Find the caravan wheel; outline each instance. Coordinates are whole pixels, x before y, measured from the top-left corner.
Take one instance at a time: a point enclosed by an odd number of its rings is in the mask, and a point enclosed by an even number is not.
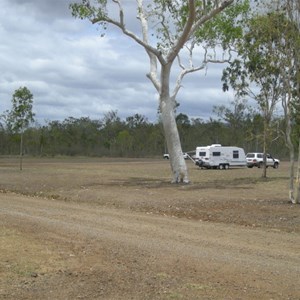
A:
[[[229,164],[220,164],[219,167],[220,170],[225,170],[223,169],[228,170],[229,168]]]

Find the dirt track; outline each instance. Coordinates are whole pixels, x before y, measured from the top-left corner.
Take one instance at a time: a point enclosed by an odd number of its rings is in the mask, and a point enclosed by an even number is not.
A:
[[[1,225],[11,230],[15,228],[19,233],[36,241],[42,240],[44,245],[41,250],[51,262],[48,270],[32,274],[30,279],[9,286],[1,285],[1,299],[7,299],[228,299],[300,299],[300,291],[299,287],[300,273],[299,235],[291,233],[266,231],[258,229],[241,228],[233,225],[225,225],[163,217],[112,209],[97,208],[92,206],[74,204],[9,194],[1,194]],[[14,262],[9,260],[1,263],[1,269]],[[21,257],[23,252],[31,249],[18,249]],[[31,253],[33,261],[40,254]]]
[[[12,300],[19,299],[117,299],[167,299],[233,299],[300,300],[300,207],[290,205],[286,200],[288,182],[286,175],[288,166],[283,164],[278,170],[268,169],[269,180],[260,180],[261,169],[238,169],[225,171],[213,170],[201,170],[189,165],[192,184],[185,186],[170,186],[169,181],[169,167],[167,162],[160,160],[113,160],[76,158],[72,159],[25,159],[23,172],[18,171],[18,163],[14,159],[0,159],[0,299]]]

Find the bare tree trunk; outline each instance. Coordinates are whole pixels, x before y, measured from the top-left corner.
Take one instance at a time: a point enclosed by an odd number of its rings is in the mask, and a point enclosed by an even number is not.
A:
[[[20,142],[20,170],[22,170],[23,160],[23,132],[22,130],[20,137],[21,137]]]
[[[170,158],[170,163],[172,174],[172,183],[181,183],[179,182],[189,183],[187,166],[183,156],[179,134],[176,122],[175,113],[176,104],[175,97],[170,97],[170,75],[172,64],[172,62],[166,64],[162,66],[160,80],[160,108],[162,120],[165,136]]]
[[[286,142],[289,149],[290,158],[289,177],[289,200],[293,203],[295,202],[294,193],[294,169],[295,155],[294,146],[291,139],[291,120],[289,115],[286,115]]]
[[[172,183],[181,183],[179,182],[188,183],[189,181],[188,176],[188,172],[187,168],[186,163],[183,157],[180,139],[176,122],[175,114],[174,109],[174,100],[170,98],[165,98],[160,100],[161,106],[162,121],[165,135],[165,136],[170,158],[170,162],[172,173]]]
[[[284,94],[283,96],[283,100],[282,105],[283,105],[286,124],[285,132],[286,144],[289,150],[290,157],[289,176],[289,199],[294,205],[295,201],[295,197],[294,178],[294,174],[295,156],[295,152],[293,143],[291,137],[292,125],[291,123],[292,121],[290,108],[291,94],[290,90],[288,89],[288,96],[287,98]]]
[[[264,126],[263,143],[263,169],[262,176],[263,178],[267,178],[267,162],[266,164],[267,160],[266,155],[267,155],[266,150],[267,152],[267,123],[265,119],[264,121]]]
[[[297,172],[295,188],[295,193],[294,204],[299,204],[300,202],[300,137],[299,135],[299,140],[298,153],[298,157]]]

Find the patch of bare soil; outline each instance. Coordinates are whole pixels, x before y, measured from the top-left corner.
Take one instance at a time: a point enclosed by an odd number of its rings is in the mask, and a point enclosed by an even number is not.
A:
[[[169,184],[170,174],[168,163],[160,160],[69,159],[25,159],[23,171],[19,172],[16,160],[1,158],[0,163],[0,299],[294,299],[300,299],[300,207],[288,204],[288,166],[284,163],[278,170],[268,169],[268,178],[262,181],[260,169],[200,170],[189,162],[191,185],[173,185]]]

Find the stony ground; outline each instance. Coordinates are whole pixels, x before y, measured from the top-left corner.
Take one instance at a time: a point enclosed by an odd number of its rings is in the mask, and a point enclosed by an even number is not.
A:
[[[300,299],[300,205],[294,206],[288,203],[288,163],[283,163],[278,170],[268,169],[268,180],[262,180],[260,169],[200,170],[188,161],[191,185],[170,185],[169,162],[158,159],[133,160],[89,159],[84,158],[62,159],[25,159],[23,171],[18,170],[18,161],[13,158],[0,158],[0,299],[296,299]]]

